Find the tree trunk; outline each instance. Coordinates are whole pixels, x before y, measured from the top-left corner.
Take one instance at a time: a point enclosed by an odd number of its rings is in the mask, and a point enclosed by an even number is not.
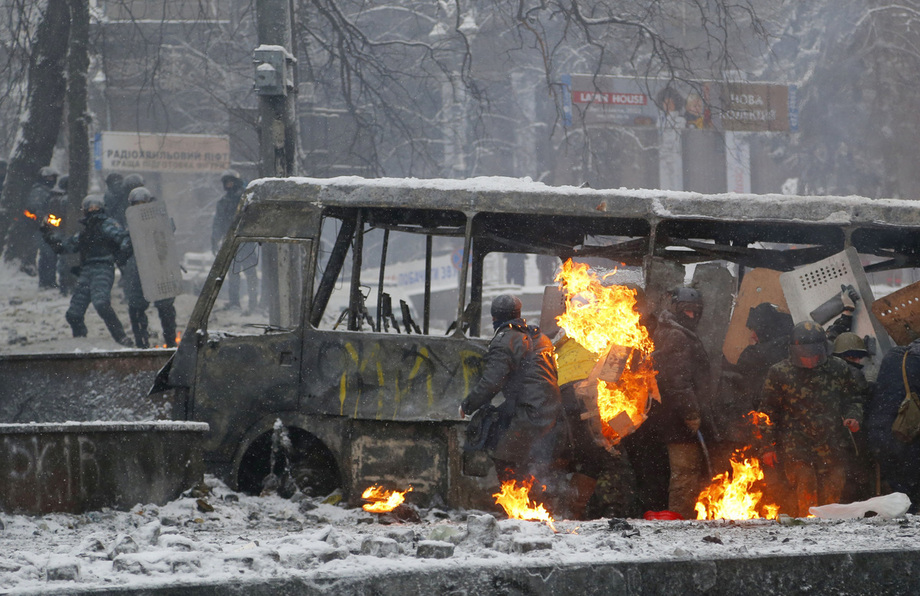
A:
[[[70,22],[67,0],[49,0],[38,26],[30,58],[27,109],[20,125],[17,143],[12,153],[7,176],[0,201],[0,237],[6,262],[17,258],[23,266],[34,264],[37,246],[34,240],[35,224],[25,219],[22,213],[31,185],[37,178],[41,167],[49,164],[60,128],[66,87],[64,71]]]
[[[89,66],[89,8],[87,0],[69,0],[71,20],[67,69],[67,100],[69,120],[69,193],[71,204],[79,212],[80,204],[88,189],[91,160],[88,129],[91,118],[87,112],[87,74]]]

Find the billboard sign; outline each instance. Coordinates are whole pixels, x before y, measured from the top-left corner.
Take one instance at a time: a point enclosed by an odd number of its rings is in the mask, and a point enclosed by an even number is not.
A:
[[[96,136],[96,147],[94,147],[95,167],[101,170],[123,170],[155,172],[214,173],[229,168],[230,162],[230,151],[229,136],[222,135],[172,134],[159,134],[105,131]]]
[[[647,128],[661,127],[711,129],[725,131],[765,131],[778,132],[795,130],[797,126],[796,87],[770,83],[727,83],[696,81],[647,80],[613,76],[565,75],[562,82],[567,91],[564,96],[565,123],[568,127],[576,123],[592,126]]]

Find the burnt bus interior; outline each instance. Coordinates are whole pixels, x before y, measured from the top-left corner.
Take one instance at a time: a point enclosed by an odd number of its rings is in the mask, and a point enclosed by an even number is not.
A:
[[[587,263],[598,271],[628,272],[639,276],[647,290],[683,284],[694,267],[710,265],[726,271],[730,281],[717,288],[728,302],[715,316],[729,319],[732,297],[747,270],[758,267],[787,272],[855,247],[875,291],[884,293],[920,279],[920,228],[878,223],[811,222],[800,220],[729,220],[699,217],[628,217],[555,214],[479,212],[420,208],[325,205],[308,230],[273,237],[262,219],[258,237],[247,235],[244,224],[231,245],[235,258],[220,260],[229,269],[215,273],[220,293],[202,307],[206,321],[197,350],[197,368],[225,371],[219,382],[198,374],[193,418],[224,426],[208,450],[224,467],[223,477],[235,477],[239,489],[257,492],[268,470],[272,438],[269,423],[242,437],[229,430],[243,422],[225,411],[259,407],[262,417],[276,411],[309,412],[309,396],[303,395],[304,373],[297,358],[310,359],[308,344],[327,331],[340,331],[351,341],[356,335],[389,339],[430,338],[432,349],[450,343],[484,347],[491,333],[487,308],[493,296],[507,292],[521,294],[529,322],[539,323],[543,287],[555,285],[556,268],[566,259]],[[319,492],[350,485],[342,466],[357,466],[346,443],[372,426],[374,435],[409,432],[396,424],[386,428],[355,408],[348,426],[310,427],[306,421],[290,432],[297,456],[296,476]],[[240,274],[244,289],[249,280],[258,284],[264,307],[230,317],[221,305],[227,296],[229,275]],[[253,339],[271,356],[264,375],[253,378],[244,371],[254,363]],[[439,437],[455,420],[435,430],[430,419],[399,419],[427,437]],[[228,387],[246,387],[248,394],[227,401]],[[725,327],[706,347],[721,350]],[[248,444],[241,458],[233,452]],[[463,255],[469,255],[468,267],[463,267]]]
[[[468,222],[464,212],[416,209],[327,207],[324,211],[313,279],[309,323],[317,329],[416,334],[447,334],[459,329],[469,337],[480,337],[490,295],[524,285],[523,273],[511,271],[514,262],[535,254],[540,272],[539,285],[553,285],[556,266],[568,258],[605,270],[643,267],[649,255],[682,266],[715,261],[734,267],[739,282],[746,269],[762,267],[786,272],[843,251],[848,242],[856,248],[873,283],[897,279],[903,284],[920,279],[915,271],[891,271],[917,268],[920,263],[918,230],[881,226],[858,227],[850,230],[839,225],[787,222],[759,222],[677,219],[656,222],[652,240],[652,223],[643,219],[497,213],[477,213],[470,219],[470,265],[464,297],[459,294],[461,256]],[[289,288],[290,275],[268,276],[260,262],[275,263],[278,242],[242,242],[230,268],[233,273],[260,279],[261,291],[275,294]],[[245,328],[227,329],[239,333],[289,329],[300,323],[289,307],[281,321],[247,321]],[[390,290],[396,277],[410,278],[417,288],[409,294],[395,295]],[[507,263],[505,276],[496,276],[490,254]],[[308,255],[298,255],[295,262],[303,264]],[[266,284],[278,278],[283,284]],[[406,262],[415,268],[404,271]]]

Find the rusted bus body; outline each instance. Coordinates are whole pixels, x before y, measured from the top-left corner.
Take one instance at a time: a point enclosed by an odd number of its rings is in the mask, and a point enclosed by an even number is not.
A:
[[[268,469],[271,428],[279,418],[295,442],[295,478],[320,493],[341,486],[353,502],[368,485],[381,482],[402,489],[411,484],[415,500],[439,496],[451,506],[482,506],[491,478],[468,474],[461,448],[464,423],[458,419],[458,405],[478,377],[491,330],[484,314],[493,295],[524,284],[510,284],[512,257],[584,260],[599,266],[638,270],[651,300],[684,277],[684,265],[718,260],[744,267],[770,267],[784,272],[854,246],[861,254],[879,256],[875,269],[916,267],[920,245],[920,212],[910,201],[828,197],[751,196],[547,187],[538,183],[506,179],[439,180],[355,179],[265,179],[250,184],[235,221],[215,261],[174,358],[160,374],[154,391],[176,390],[177,417],[210,423],[211,429],[204,451],[208,467],[235,487],[255,491]],[[227,331],[222,328],[220,300],[228,275],[247,264],[260,270],[267,320]],[[737,287],[737,278],[708,290],[729,296]],[[535,292],[523,310],[539,316],[541,295]],[[506,254],[504,275],[495,276],[493,254]],[[553,285],[551,277],[527,280],[527,287]],[[404,282],[417,290],[401,295],[394,290]],[[729,311],[709,314],[727,320]]]

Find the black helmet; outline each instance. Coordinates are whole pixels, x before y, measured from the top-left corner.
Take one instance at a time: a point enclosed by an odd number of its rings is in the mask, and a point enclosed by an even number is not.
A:
[[[240,175],[236,170],[232,169],[228,169],[223,172],[222,173],[220,178],[221,184],[226,189],[228,181],[232,182],[234,188],[242,187],[242,179]]]
[[[520,318],[522,303],[520,299],[513,295],[508,294],[504,294],[495,297],[492,302],[490,311],[493,318],[496,322],[503,322],[509,320]]]
[[[128,198],[129,205],[134,205],[146,203],[153,201],[155,198],[149,190],[145,187],[141,186],[130,191]]]
[[[226,182],[228,180],[232,180],[242,182],[242,178],[238,171],[232,169],[228,169],[223,171],[220,178],[222,183]]]
[[[762,303],[750,309],[746,323],[746,327],[756,333],[760,341],[768,341],[774,338],[788,336],[792,331],[794,325],[790,314],[780,311],[777,305],[770,303]]]
[[[827,338],[824,329],[814,321],[804,321],[795,325],[792,332],[790,348],[790,357],[794,365],[803,368],[813,368],[825,362],[827,358]]]
[[[140,174],[132,173],[124,178],[124,189],[129,192],[134,189],[144,186],[145,182],[143,178]]]
[[[123,182],[124,178],[120,173],[116,172],[112,172],[106,176],[105,181],[106,186],[110,188],[119,185]]]
[[[699,323],[703,310],[703,303],[702,294],[696,289],[689,287],[680,287],[671,291],[672,305],[672,311],[679,324],[689,329],[695,330]]]
[[[59,178],[57,183],[60,190],[66,193],[68,191],[69,181],[69,175],[64,175]]]
[[[83,213],[87,215],[92,212],[101,211],[105,209],[105,203],[102,195],[94,194],[85,197],[82,202],[81,206]]]

